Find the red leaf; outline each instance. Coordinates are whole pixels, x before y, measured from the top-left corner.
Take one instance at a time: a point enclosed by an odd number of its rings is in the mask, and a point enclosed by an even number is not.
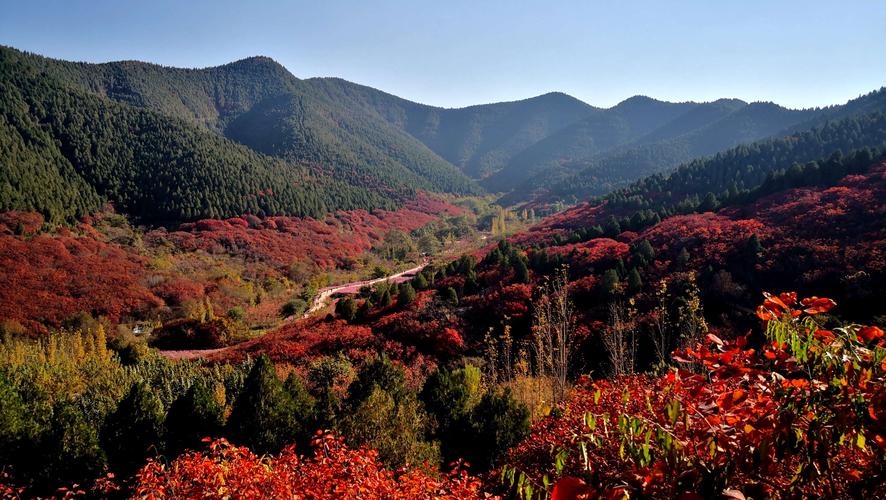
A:
[[[806,308],[802,311],[810,315],[821,314],[827,312],[837,305],[833,300],[826,298],[811,297],[802,300],[802,305]]]
[[[584,480],[571,476],[564,476],[555,484],[552,493],[551,500],[571,500],[584,498],[588,498],[591,492]]]
[[[881,338],[884,334],[883,330],[878,327],[874,326],[867,326],[860,329],[857,334],[859,339],[864,342],[869,342]]]

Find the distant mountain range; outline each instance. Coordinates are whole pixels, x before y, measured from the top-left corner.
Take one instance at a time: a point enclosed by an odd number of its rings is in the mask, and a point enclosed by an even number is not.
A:
[[[883,98],[869,98],[825,109],[791,110],[773,104],[724,99],[708,103],[669,103],[638,95],[606,110],[557,92],[524,100],[448,109],[415,103],[372,88],[333,78],[298,79],[270,58],[255,57],[208,69],[180,69],[133,61],[93,64],[59,61],[0,46],[0,157],[5,167],[0,174],[0,209],[38,210],[52,221],[73,220],[109,201],[141,220],[164,223],[250,213],[318,216],[339,209],[394,207],[420,190],[455,194],[502,193],[508,205],[533,200],[577,199],[609,192],[651,174],[666,171],[697,157],[715,154],[737,145],[820,126],[823,120],[852,116],[881,109]]]

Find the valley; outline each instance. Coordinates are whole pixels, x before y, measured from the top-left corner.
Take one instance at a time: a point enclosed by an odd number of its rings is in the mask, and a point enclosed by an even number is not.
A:
[[[272,57],[254,56],[203,68],[174,67],[138,61],[73,62],[0,45],[0,496],[14,498],[661,498],[877,498],[886,495],[883,455],[886,450],[886,87],[822,107],[800,108],[734,98],[674,102],[636,95],[601,108],[559,91],[524,99],[450,108],[427,105],[337,77],[298,77]]]

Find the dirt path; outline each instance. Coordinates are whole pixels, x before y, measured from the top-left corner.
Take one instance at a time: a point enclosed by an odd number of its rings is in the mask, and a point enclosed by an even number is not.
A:
[[[322,288],[308,310],[301,318],[304,319],[321,310],[326,306],[334,294],[356,294],[364,286],[370,286],[379,282],[388,281],[392,283],[400,283],[408,280],[427,266],[429,261],[425,260],[422,264],[404,271],[377,279],[359,281]],[[176,350],[159,351],[164,357],[175,360],[199,358],[222,352],[232,346],[220,348],[210,349]],[[288,322],[293,318],[287,318]]]
[[[388,281],[392,283],[399,283],[410,279],[428,265],[428,261],[424,261],[421,265],[395,274],[380,278],[369,280],[358,281],[324,288],[319,291],[311,306],[302,318],[306,318],[325,307],[329,299],[336,294],[356,294],[364,286],[370,286],[379,282]]]

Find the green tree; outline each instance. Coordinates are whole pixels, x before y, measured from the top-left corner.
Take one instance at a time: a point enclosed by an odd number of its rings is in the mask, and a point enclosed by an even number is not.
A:
[[[111,469],[123,477],[128,477],[141,467],[148,456],[158,453],[162,446],[162,438],[164,434],[164,409],[161,401],[152,389],[143,382],[137,382],[121,401],[115,411],[108,416],[103,429],[101,441],[106,452]]]
[[[517,444],[528,434],[530,425],[530,413],[527,407],[514,399],[509,389],[500,392],[496,391],[486,393],[472,411],[471,420],[471,431],[468,441],[464,443],[465,457],[474,467],[474,471],[486,471],[493,467],[496,461],[505,455],[509,449]]]
[[[374,387],[379,387],[396,399],[405,393],[405,371],[401,366],[395,365],[387,355],[383,353],[368,361],[359,371],[356,378],[348,389],[348,401],[352,408],[368,397]]]
[[[409,305],[415,300],[416,296],[416,292],[412,285],[407,282],[405,282],[400,285],[398,295],[398,304],[401,308]]]
[[[356,317],[357,311],[357,306],[355,300],[351,297],[347,297],[336,302],[336,314],[343,319],[349,322],[353,321]]]
[[[388,307],[392,305],[393,301],[390,291],[387,287],[381,295],[380,302],[381,307]]]
[[[315,414],[318,427],[330,428],[334,426],[337,416],[340,411],[342,404],[337,388],[349,381],[353,374],[353,367],[347,358],[340,354],[336,356],[327,356],[310,364],[308,372],[308,380],[312,387],[312,393],[316,399],[315,408]]]
[[[441,452],[445,464],[460,458],[466,436],[470,435],[470,411],[480,389],[480,371],[475,367],[469,365],[463,368],[454,370],[438,369],[426,380],[419,397],[436,425],[434,435],[441,442]]]
[[[456,307],[459,303],[459,298],[457,293],[455,289],[451,287],[446,287],[442,292],[443,299],[449,304]]]
[[[40,439],[38,447],[41,467],[37,475],[37,482],[45,486],[73,484],[96,478],[103,472],[106,466],[106,458],[99,441],[95,426],[87,422],[79,408],[67,402],[62,402],[55,405],[48,430]]]
[[[269,357],[263,353],[255,362],[244,384],[242,391],[234,403],[227,425],[228,433],[234,442],[247,446],[257,453],[276,452],[285,445],[292,443],[303,430],[293,414],[293,402],[276,373],[275,368]]]
[[[525,261],[521,258],[517,257],[519,258],[514,259],[514,265],[513,265],[515,276],[515,282],[525,284],[530,282],[530,278],[528,268]]]
[[[620,286],[620,279],[618,273],[615,269],[608,269],[603,273],[601,287],[605,296],[614,296],[619,292]]]
[[[380,459],[391,468],[398,468],[408,464],[439,463],[440,459],[439,449],[437,445],[425,439],[428,429],[426,415],[413,393],[407,393],[397,398],[376,384],[370,393],[345,416],[342,422],[342,430],[348,442],[354,447],[368,445],[379,452]]]
[[[284,387],[292,402],[291,410],[295,420],[301,424],[301,428],[306,431],[315,430],[317,417],[316,414],[316,400],[307,389],[303,381],[295,372],[291,372],[287,378]]]
[[[429,286],[428,281],[423,272],[419,272],[416,276],[412,281],[412,285],[415,290],[426,290]]]
[[[187,392],[174,401],[170,406],[166,419],[166,445],[171,455],[175,455],[186,449],[197,449],[201,444],[201,440],[206,437],[218,437],[222,430],[224,422],[224,409],[216,398],[212,385],[202,377],[196,379]]]
[[[301,316],[308,308],[308,303],[301,298],[296,298],[289,301],[282,306],[281,311],[281,315],[285,317],[296,316]]]
[[[641,277],[639,273],[636,268],[632,268],[628,275],[628,291],[631,293],[636,293],[640,291],[643,286],[643,282]]]

